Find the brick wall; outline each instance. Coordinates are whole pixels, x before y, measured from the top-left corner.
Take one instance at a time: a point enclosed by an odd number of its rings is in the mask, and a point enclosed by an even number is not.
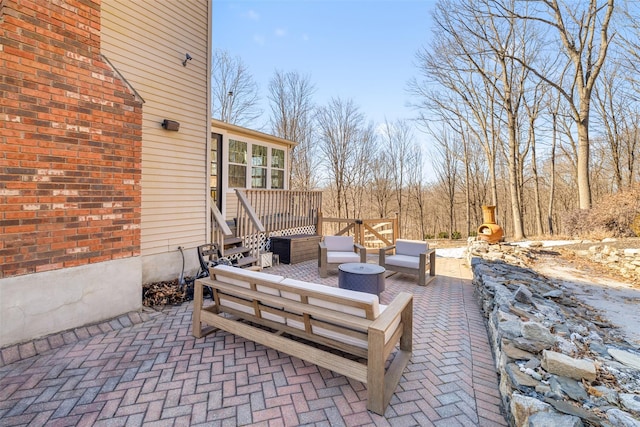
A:
[[[100,56],[100,0],[1,0],[0,6],[0,178],[0,278],[69,267],[140,255],[140,240],[142,104]]]

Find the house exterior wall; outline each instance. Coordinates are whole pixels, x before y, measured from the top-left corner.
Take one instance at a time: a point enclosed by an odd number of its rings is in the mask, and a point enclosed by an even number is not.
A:
[[[209,1],[178,2],[167,0],[102,0],[102,52],[144,99],[142,133],[142,194],[141,233],[142,283],[178,278],[181,272],[182,258],[178,248],[182,246],[186,259],[185,271],[190,272],[198,266],[195,247],[207,241],[208,197],[207,153],[210,140],[210,62],[211,49],[209,28],[211,14]],[[161,125],[164,118],[180,122],[179,132],[162,129]],[[183,65],[187,53],[193,58]]]
[[[206,158],[209,129],[210,2],[83,0],[3,0],[0,18],[0,178],[0,347],[114,317],[141,307],[141,286],[148,270],[154,275],[176,278],[180,272],[181,259],[176,247],[181,244],[186,250],[206,241]],[[165,131],[159,124],[165,118],[182,122],[178,132]],[[183,68],[186,51],[194,58]]]

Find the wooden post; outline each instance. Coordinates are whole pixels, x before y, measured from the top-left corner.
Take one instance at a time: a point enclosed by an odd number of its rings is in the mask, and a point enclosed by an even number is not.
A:
[[[396,245],[395,244],[396,241],[399,236],[398,221],[398,215],[396,212],[396,217],[392,219],[393,229],[392,244]]]
[[[322,236],[323,234],[323,228],[322,213],[319,208],[317,211],[317,219],[316,230],[316,234]]]

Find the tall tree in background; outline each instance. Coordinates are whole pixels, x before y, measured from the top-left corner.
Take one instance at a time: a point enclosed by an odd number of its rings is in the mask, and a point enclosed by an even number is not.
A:
[[[592,197],[589,171],[590,153],[589,127],[592,93],[607,56],[607,52],[613,37],[609,32],[609,26],[614,10],[614,0],[599,1],[593,0],[578,2],[572,1],[560,2],[556,0],[538,0],[535,4],[540,5],[542,9],[534,8],[521,11],[512,6],[528,3],[521,1],[505,5],[499,0],[500,6],[509,11],[511,16],[521,20],[530,20],[544,24],[540,31],[550,30],[556,33],[564,52],[573,69],[573,74],[569,82],[558,81],[558,75],[541,69],[535,64],[514,56],[514,59],[519,61],[555,89],[567,102],[578,131],[577,152],[577,182],[580,209],[591,209]]]
[[[608,152],[605,159],[609,160],[608,168],[613,171],[615,182],[615,190],[620,191],[627,187],[631,187],[634,182],[637,167],[635,158],[640,157],[640,142],[638,138],[638,124],[640,124],[640,114],[635,98],[637,94],[633,92],[629,79],[624,75],[625,71],[618,63],[603,72],[599,86],[595,89],[595,111],[600,118],[603,136]]]
[[[259,88],[252,75],[240,57],[232,57],[227,51],[217,50],[213,52],[212,71],[212,113],[213,117],[225,122],[247,127],[252,125],[255,129],[255,121],[262,115],[262,111],[259,107]]]
[[[512,17],[505,17],[489,0],[453,2],[444,0],[439,2],[433,16],[439,27],[435,49],[431,53],[425,49],[419,54],[420,65],[425,75],[432,69],[439,81],[446,83],[449,90],[467,103],[469,110],[455,118],[454,122],[471,116],[475,122],[481,125],[478,141],[506,141],[502,148],[508,165],[510,201],[514,239],[524,238],[524,230],[522,210],[522,161],[526,148],[521,153],[519,125],[519,117],[527,72],[513,57],[518,56],[522,62],[532,61],[528,44],[530,40],[526,26]],[[447,102],[439,102],[438,106],[449,115],[454,112]],[[496,127],[495,119],[502,123]],[[419,88],[413,92],[425,92]],[[487,91],[494,95],[486,97]],[[485,87],[484,93],[477,90]],[[496,161],[489,158],[489,164]],[[474,99],[475,94],[481,95]],[[493,146],[487,142],[487,147]]]
[[[314,106],[312,100],[315,89],[308,76],[303,76],[295,72],[284,72],[277,70],[269,83],[269,91],[268,98],[270,102],[271,115],[270,119],[272,132],[276,136],[296,142],[299,146],[292,148],[291,155],[289,185],[289,189],[309,191],[316,185],[316,172],[314,167],[317,163],[313,156],[312,143]]]
[[[382,152],[385,153],[386,160],[391,166],[391,175],[394,188],[398,212],[398,225],[401,236],[404,231],[403,227],[404,223],[403,219],[406,214],[404,210],[404,204],[407,170],[409,159],[416,150],[414,137],[408,122],[403,120],[397,120],[393,122],[385,121],[382,131]]]
[[[318,128],[319,148],[323,155],[331,184],[335,192],[336,215],[346,217],[347,213],[347,197],[349,182],[349,168],[353,168],[355,162],[361,160],[356,157],[357,145],[360,141],[364,124],[364,117],[352,100],[345,100],[338,98],[332,98],[327,105],[318,108],[316,116]]]
[[[447,201],[447,210],[449,214],[448,221],[448,237],[451,238],[455,229],[455,204],[459,175],[459,168],[458,153],[463,149],[461,141],[455,139],[445,132],[437,140],[437,150],[439,154],[439,163],[434,165],[439,185],[444,196],[443,199]]]

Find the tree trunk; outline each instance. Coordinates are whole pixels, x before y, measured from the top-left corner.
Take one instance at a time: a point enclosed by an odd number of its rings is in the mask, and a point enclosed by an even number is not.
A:
[[[578,138],[577,178],[579,198],[579,209],[590,209],[592,201],[591,198],[591,188],[589,170],[590,151],[589,136],[589,105],[588,98],[586,95],[581,97],[580,108],[580,112],[581,120],[577,120]]]
[[[547,218],[549,232],[552,236],[554,234],[553,217],[554,194],[555,192],[555,158],[557,131],[557,116],[555,112],[551,114],[552,116],[553,131],[552,142],[550,161],[550,179],[549,200]]]

